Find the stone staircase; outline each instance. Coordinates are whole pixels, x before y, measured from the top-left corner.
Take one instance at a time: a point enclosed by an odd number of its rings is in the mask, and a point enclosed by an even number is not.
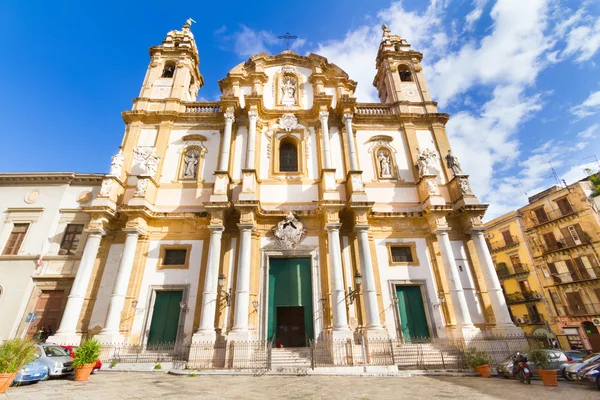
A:
[[[420,344],[403,344],[399,346],[394,346],[393,350],[395,363],[399,369],[458,369],[463,368],[463,358],[461,352],[453,346],[440,346],[428,343]]]
[[[271,355],[271,370],[275,372],[294,369],[301,370],[306,370],[311,368],[311,356],[309,347],[300,347],[298,348],[273,348]]]

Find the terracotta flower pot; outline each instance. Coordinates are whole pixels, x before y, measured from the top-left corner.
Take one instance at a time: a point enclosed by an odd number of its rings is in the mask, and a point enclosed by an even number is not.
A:
[[[558,384],[557,375],[557,371],[555,370],[536,370],[539,375],[544,385],[549,386],[557,386]]]
[[[19,373],[4,373],[0,374],[0,393],[4,393],[6,392],[13,381],[18,374]]]
[[[477,371],[482,377],[489,378],[491,375],[491,369],[489,365],[490,364],[486,364],[475,367]]]
[[[91,363],[78,367],[76,367],[74,371],[74,380],[77,381],[83,381],[88,380],[89,377],[95,365],[95,363]]]

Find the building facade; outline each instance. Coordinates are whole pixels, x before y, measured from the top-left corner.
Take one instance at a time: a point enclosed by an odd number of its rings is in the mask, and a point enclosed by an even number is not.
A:
[[[500,281],[514,322],[521,327],[526,334],[553,337],[556,330],[555,314],[546,297],[539,268],[535,268],[527,238],[523,216],[519,211],[514,211],[485,223],[486,239]]]
[[[81,259],[87,235],[84,229],[90,221],[89,213],[82,211],[98,193],[104,175],[67,173],[1,173],[0,178],[0,254],[0,340],[16,337],[31,337],[43,329],[49,333],[57,331],[70,289]]]
[[[380,103],[358,103],[353,95],[357,83],[336,65],[316,54],[301,56],[289,50],[273,56],[261,53],[234,67],[219,83],[222,94],[219,102],[195,102],[198,91],[204,82],[199,69],[199,56],[189,22],[182,29],[169,32],[161,45],[150,48],[150,61],[139,96],[123,115],[126,126],[124,138],[96,197],[83,208],[89,220],[85,230],[87,237],[58,329],[48,340],[60,343],[78,343],[82,336],[94,336],[106,343],[154,344],[168,342],[212,342],[221,338],[235,341],[276,340],[286,347],[304,346],[315,338],[351,339],[358,333],[370,338],[461,337],[486,333],[523,333],[512,321],[485,242],[482,218],[487,206],[478,202],[444,132],[449,116],[439,112],[429,93],[421,65],[422,55],[384,26],[376,62],[377,72],[373,84],[379,91]]]

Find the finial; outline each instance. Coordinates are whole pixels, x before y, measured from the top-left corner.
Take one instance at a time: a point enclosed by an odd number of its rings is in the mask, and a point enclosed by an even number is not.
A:
[[[184,28],[190,28],[193,22],[194,23],[197,21],[193,20],[191,17],[187,19],[185,23]]]
[[[385,31],[389,30],[389,29],[387,24],[383,24],[382,27],[381,27],[383,31]]]

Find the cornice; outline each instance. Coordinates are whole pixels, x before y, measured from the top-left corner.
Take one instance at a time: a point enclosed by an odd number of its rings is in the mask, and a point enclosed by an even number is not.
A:
[[[77,185],[100,185],[106,174],[85,174],[70,172],[35,172],[31,173],[0,173],[0,185],[11,185],[18,184],[22,185],[39,184],[66,184],[74,186]]]

